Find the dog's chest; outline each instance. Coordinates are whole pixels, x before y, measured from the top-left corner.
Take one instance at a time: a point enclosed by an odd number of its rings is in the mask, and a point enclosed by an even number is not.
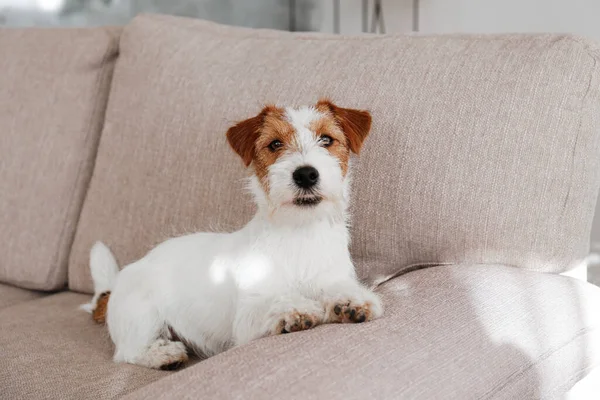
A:
[[[242,286],[250,285],[259,281],[283,284],[302,281],[306,282],[316,279],[324,275],[347,273],[352,267],[349,256],[347,235],[344,227],[317,226],[307,229],[285,230],[265,233],[255,238],[238,267],[238,283]]]

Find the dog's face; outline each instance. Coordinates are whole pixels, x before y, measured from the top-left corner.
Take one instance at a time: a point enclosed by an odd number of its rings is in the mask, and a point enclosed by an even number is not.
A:
[[[246,166],[252,165],[256,179],[269,205],[275,208],[290,207],[296,209],[312,209],[326,203],[339,203],[344,201],[344,193],[351,151],[358,154],[364,140],[370,131],[371,117],[367,111],[341,108],[326,100],[321,100],[315,106],[295,108],[281,108],[273,106],[267,106],[256,116],[241,122],[230,128],[227,133],[227,139],[233,149],[240,155]]]

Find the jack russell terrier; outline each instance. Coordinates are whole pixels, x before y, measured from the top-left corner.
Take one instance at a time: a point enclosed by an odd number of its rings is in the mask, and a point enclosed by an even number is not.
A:
[[[256,215],[244,228],[232,233],[197,233],[170,239],[160,244],[143,257],[120,271],[114,256],[104,244],[97,242],[91,250],[90,264],[95,290],[91,303],[82,306],[99,323],[105,322],[116,348],[113,360],[159,369],[175,369],[187,361],[187,349],[207,357],[265,336],[307,330],[324,323],[360,323],[382,316],[383,309],[379,297],[358,281],[349,252],[348,212],[350,152],[358,154],[371,126],[371,117],[368,111],[341,108],[327,100],[320,100],[316,105],[296,108],[267,106],[256,116],[238,123],[227,131],[226,137],[230,145],[252,172],[249,182],[257,207]]]

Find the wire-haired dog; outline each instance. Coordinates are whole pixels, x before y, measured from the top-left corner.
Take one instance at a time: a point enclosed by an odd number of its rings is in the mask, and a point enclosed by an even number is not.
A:
[[[153,368],[172,369],[187,360],[186,347],[209,356],[260,337],[309,329],[324,323],[364,322],[381,316],[382,308],[379,297],[358,282],[349,252],[348,213],[350,152],[358,154],[371,126],[371,115],[366,111],[342,108],[322,99],[316,105],[296,108],[265,107],[259,114],[230,128],[226,136],[231,146],[253,172],[250,183],[258,209],[253,219],[241,230],[231,233],[198,233],[167,240],[121,271],[109,249],[98,241],[91,250],[90,266],[96,290],[92,302],[83,307],[99,322],[106,321],[112,339],[116,346],[114,360]]]

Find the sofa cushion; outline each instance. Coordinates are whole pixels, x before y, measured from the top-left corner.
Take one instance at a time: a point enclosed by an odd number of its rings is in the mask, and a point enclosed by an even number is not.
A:
[[[433,268],[412,272],[389,282],[380,289],[386,310],[383,318],[371,323],[356,325],[328,325],[306,332],[262,339],[201,362],[138,392],[132,398],[274,399],[359,399],[440,398],[482,398],[495,399],[556,398],[584,376],[589,368],[600,363],[600,289],[567,277],[523,271],[512,267],[461,265]],[[102,399],[115,398],[170,374],[131,365],[116,364],[111,361],[113,349],[105,327],[93,323],[89,315],[78,310],[76,306],[89,300],[88,296],[67,292],[0,310],[0,398],[21,398]]]
[[[118,30],[103,28],[91,29],[0,29],[0,227],[0,281],[30,289],[51,290],[65,287],[67,279],[67,261],[83,199],[89,180],[102,124],[114,60],[116,56]]]
[[[0,310],[0,347],[1,351],[0,364],[0,399],[115,399],[140,387],[169,374],[169,372],[148,369],[127,364],[117,364],[112,361],[113,347],[105,326],[94,323],[90,315],[78,309],[79,305],[90,300],[88,296],[69,292],[65,292]]]
[[[16,287],[4,284],[0,284],[0,309],[4,308],[41,297],[45,294],[41,292],[23,289]]]
[[[126,400],[187,398],[192,399],[329,399],[333,400],[394,399],[560,399],[600,361],[600,288],[567,277],[520,270],[512,267],[494,266],[458,265],[432,268],[413,272],[386,283],[381,289],[386,309],[381,320],[359,325],[327,325],[305,332],[262,339],[211,358],[133,393]]]
[[[243,189],[243,164],[226,143],[225,132],[232,123],[256,114],[267,101],[283,105],[313,104],[319,96],[329,96],[342,106],[371,109],[374,125],[355,167],[353,190],[352,253],[361,277],[377,283],[416,265],[467,262],[508,264],[542,271],[562,271],[587,255],[591,223],[600,175],[600,93],[599,52],[581,39],[563,35],[447,36],[405,36],[401,35],[350,37],[242,29],[169,16],[142,16],[125,28],[95,170],[70,259],[70,288],[82,291],[91,291],[87,259],[90,247],[97,239],[108,243],[123,265],[134,260],[168,236],[192,230],[237,229],[250,219],[253,208]]]

